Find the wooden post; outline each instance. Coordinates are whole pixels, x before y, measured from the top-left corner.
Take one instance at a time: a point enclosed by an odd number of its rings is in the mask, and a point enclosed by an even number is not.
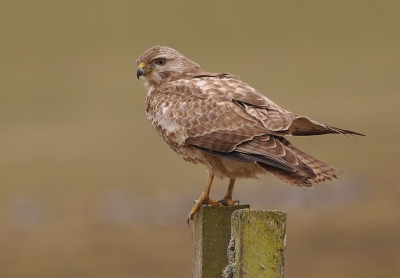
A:
[[[257,277],[274,278],[284,278],[284,260],[286,237],[286,213],[282,211],[268,211],[244,209],[236,211],[232,214],[232,238],[228,249],[229,263],[228,267],[224,271],[224,277],[247,278]]]
[[[241,205],[237,206],[222,207],[212,206],[202,206],[195,216],[192,226],[192,278],[211,278],[216,277],[221,278],[223,269],[228,265],[227,251],[227,247],[231,237],[231,215],[236,210],[248,208],[250,207],[247,205]]]

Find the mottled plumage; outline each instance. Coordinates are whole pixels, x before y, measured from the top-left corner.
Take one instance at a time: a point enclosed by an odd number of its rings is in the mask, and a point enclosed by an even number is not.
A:
[[[282,108],[236,77],[227,73],[212,73],[203,71],[198,64],[185,57],[175,50],[165,46],[155,46],[145,51],[137,60],[138,69],[137,76],[142,78],[148,93],[146,99],[146,110],[147,116],[158,133],[171,148],[185,160],[194,163],[201,163],[208,169],[211,179],[210,183],[203,193],[205,201],[200,199],[189,216],[191,220],[201,204],[222,205],[234,205],[229,190],[225,199],[217,201],[207,199],[213,176],[230,178],[230,187],[233,191],[234,180],[238,178],[256,178],[268,172],[284,181],[297,186],[312,186],[312,182],[318,182],[338,178],[340,171],[331,166],[308,155],[295,148],[285,137],[293,135],[300,136],[334,133],[362,135],[358,133],[329,126],[292,113]]]

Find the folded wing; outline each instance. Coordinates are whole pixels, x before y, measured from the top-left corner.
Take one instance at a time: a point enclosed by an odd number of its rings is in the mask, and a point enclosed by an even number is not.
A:
[[[311,186],[311,181],[318,182],[328,179],[337,178],[340,172],[335,168],[304,153],[292,146],[284,137],[292,135],[301,136],[326,134],[332,133],[362,135],[358,133],[325,125],[301,116],[296,115],[280,107],[251,87],[239,80],[228,75],[202,75],[177,84],[171,90],[171,94],[179,94],[180,99],[190,104],[191,112],[180,113],[179,123],[184,126],[186,133],[185,144],[192,146],[213,155],[248,163],[256,163],[282,180],[298,186]]]

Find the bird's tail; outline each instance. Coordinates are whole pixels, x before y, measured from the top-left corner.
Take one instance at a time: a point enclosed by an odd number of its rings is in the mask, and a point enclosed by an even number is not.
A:
[[[312,182],[316,183],[323,182],[327,180],[339,179],[342,172],[334,167],[311,156],[301,151],[296,148],[287,140],[283,138],[279,138],[280,142],[292,150],[293,154],[311,169],[315,173],[315,177],[310,177],[308,174],[301,171],[297,171],[291,172],[271,166],[265,164],[261,166],[275,176],[280,179],[293,185],[303,187],[312,187]]]

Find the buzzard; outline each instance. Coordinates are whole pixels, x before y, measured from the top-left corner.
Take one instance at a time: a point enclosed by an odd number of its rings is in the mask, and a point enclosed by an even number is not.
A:
[[[356,132],[329,126],[290,112],[282,108],[253,88],[236,77],[228,73],[215,73],[203,71],[200,66],[173,49],[166,46],[155,46],[142,53],[137,60],[137,77],[142,79],[147,92],[145,107],[147,116],[156,131],[173,150],[187,162],[204,164],[208,171],[208,179],[203,192],[189,213],[188,220],[192,220],[199,208],[203,205],[232,206],[236,204],[232,197],[235,180],[239,178],[258,178],[263,174],[270,173],[280,179],[295,186],[306,187],[312,186],[312,182],[316,183],[339,178],[340,171],[333,167],[301,151],[292,145],[285,137],[292,136],[303,136],[327,134],[345,134],[363,135]],[[208,198],[214,176],[221,179],[229,178],[227,194],[221,199],[215,200]]]

